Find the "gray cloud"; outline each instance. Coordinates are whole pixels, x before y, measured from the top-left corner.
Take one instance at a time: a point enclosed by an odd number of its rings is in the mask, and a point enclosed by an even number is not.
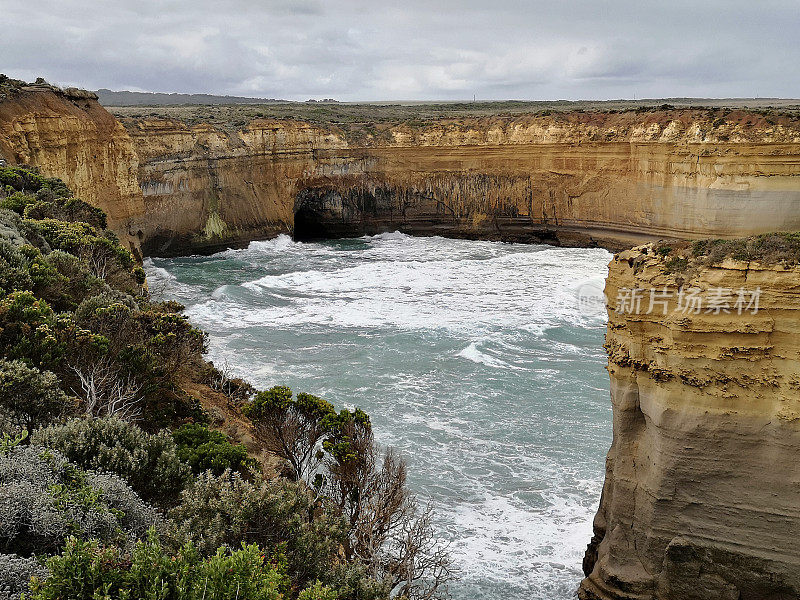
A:
[[[800,11],[795,0],[674,0],[670,2],[643,0],[529,0],[407,0],[401,3],[376,0],[107,0],[95,3],[84,0],[0,0],[4,26],[0,42],[0,71],[29,80],[39,75],[58,83],[83,87],[251,95],[297,99],[335,97],[344,100],[410,99],[522,98],[529,99],[697,96],[800,96],[800,43]]]

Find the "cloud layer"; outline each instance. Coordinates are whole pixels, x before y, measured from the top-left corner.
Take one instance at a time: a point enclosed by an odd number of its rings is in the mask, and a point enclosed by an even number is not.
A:
[[[405,0],[401,2],[347,0],[83,0],[0,0],[4,24],[0,45],[0,72],[26,80],[41,76],[53,82],[80,87],[264,96],[297,99],[333,97],[343,100],[438,99],[555,99],[696,96],[800,96],[800,11],[796,0],[677,0],[654,2],[650,0]]]

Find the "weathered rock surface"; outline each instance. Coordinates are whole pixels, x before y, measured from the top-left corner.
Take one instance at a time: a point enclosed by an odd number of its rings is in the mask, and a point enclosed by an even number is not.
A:
[[[726,259],[722,264],[708,267],[690,265],[686,274],[665,272],[666,259],[654,253],[652,244],[623,252],[613,258],[605,292],[610,301],[607,341],[613,410],[613,442],[607,458],[606,480],[584,566],[587,577],[581,584],[580,597],[585,600],[775,600],[800,598],[800,554],[797,550],[800,522],[800,269]],[[696,287],[706,303],[699,314],[678,308],[677,289]],[[618,298],[626,299],[633,288],[643,288],[641,310],[616,312]],[[758,312],[736,308],[739,290],[760,291]],[[649,315],[651,289],[671,293],[666,310],[660,302]],[[731,289],[727,307],[716,313],[712,297],[726,296]]]
[[[74,89],[61,90],[47,85],[27,86],[0,101],[0,155],[10,163],[40,167],[44,175],[60,177],[82,199],[104,209],[108,215],[110,227],[136,251],[139,245],[144,207],[138,180],[138,157],[127,131],[117,120],[98,104],[94,94]]]
[[[753,113],[733,112],[722,126],[707,120],[702,111],[683,110],[638,114],[573,114],[544,117],[482,118],[434,122],[423,126],[387,125],[364,138],[331,126],[323,127],[301,122],[256,120],[237,131],[152,119],[129,119],[125,123],[136,145],[147,211],[161,227],[151,251],[162,252],[203,242],[199,231],[229,242],[293,230],[298,238],[352,236],[397,229],[414,234],[439,234],[479,238],[625,247],[656,237],[735,237],[759,232],[800,229],[800,123],[790,120],[768,122]]]
[[[0,152],[10,162],[34,165],[72,185],[83,198],[108,210],[113,229],[141,244],[147,254],[173,254],[213,250],[287,232],[302,238],[358,235],[396,229],[412,233],[623,248],[658,237],[735,237],[768,231],[800,229],[800,120],[735,110],[720,119],[699,109],[614,113],[558,113],[546,116],[491,117],[352,127],[287,120],[256,119],[232,129],[154,118],[125,118],[124,127],[98,104],[91,93],[30,85],[0,102]]]

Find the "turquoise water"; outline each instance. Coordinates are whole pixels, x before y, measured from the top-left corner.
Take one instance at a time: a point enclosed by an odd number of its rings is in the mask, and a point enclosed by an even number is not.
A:
[[[409,462],[411,484],[419,496],[434,503],[440,535],[448,540],[462,579],[450,588],[455,599],[554,600],[573,598],[582,575],[580,565],[601,491],[605,454],[611,442],[611,416],[603,350],[604,316],[579,312],[575,293],[580,286],[602,283],[611,254],[599,249],[566,249],[543,246],[411,237],[396,233],[358,239],[299,244],[285,236],[212,256],[148,260],[147,269],[153,293],[183,302],[192,321],[210,333],[210,358],[263,388],[279,384],[325,397],[341,407],[360,406],[371,415],[378,442],[398,448]]]

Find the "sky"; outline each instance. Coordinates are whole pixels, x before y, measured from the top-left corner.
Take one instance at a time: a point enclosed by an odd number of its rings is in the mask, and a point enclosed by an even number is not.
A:
[[[55,84],[95,89],[224,94],[299,100],[333,98],[344,101],[404,100],[593,99],[691,97],[800,97],[800,0],[408,0],[393,2],[379,0],[1,0],[0,73],[30,81],[40,76]]]

